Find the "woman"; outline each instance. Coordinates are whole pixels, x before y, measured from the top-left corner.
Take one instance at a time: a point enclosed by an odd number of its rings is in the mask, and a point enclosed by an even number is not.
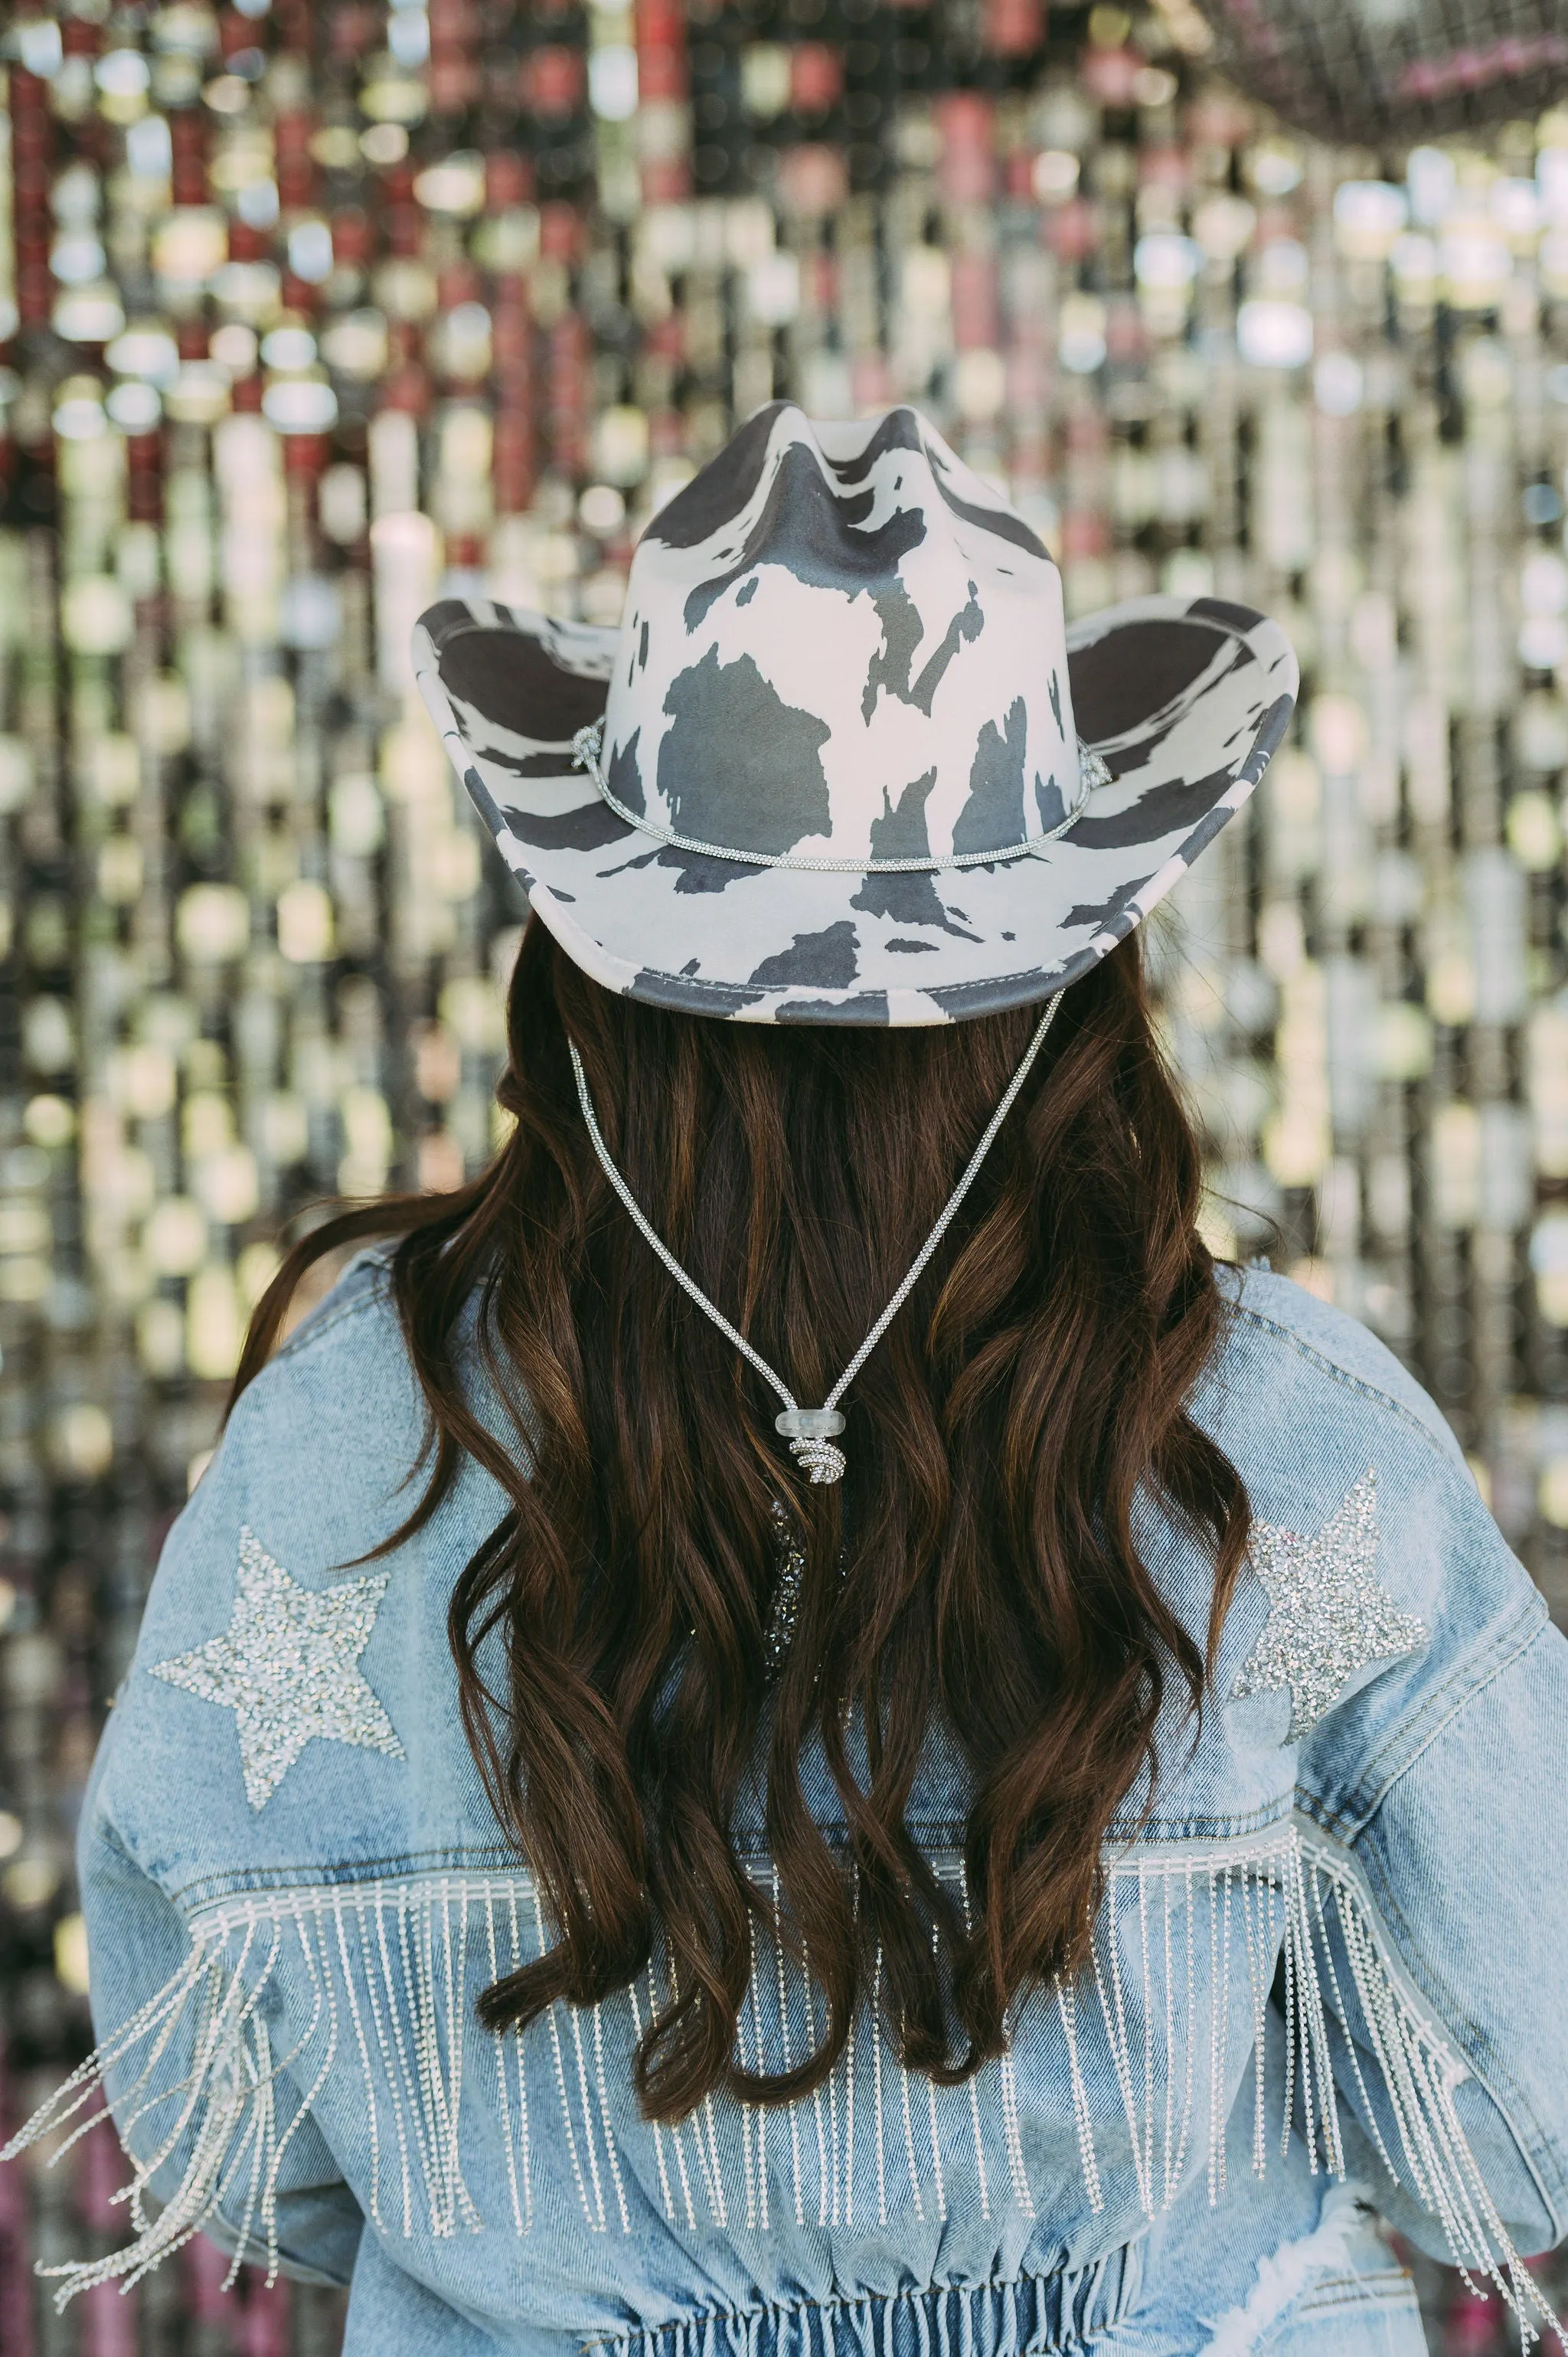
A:
[[[1133,929],[1255,784],[1290,716],[1295,666],[1272,624],[1216,600],[1123,607],[1065,637],[1058,575],[1029,531],[912,413],[833,428],[767,410],[657,518],[639,547],[618,634],[452,605],[425,617],[418,660],[431,709],[533,909],[510,992],[509,1142],[464,1190],[349,1213],[296,1247],[257,1317],[223,1443],[170,1540],[87,1801],[81,1854],[100,2052],[32,2131],[68,2121],[102,2083],[136,2169],[135,2241],[64,2280],[134,2279],[194,2230],[295,2273],[350,2285],[349,2352],[1090,2352],[1402,2357],[1423,2347],[1413,2297],[1378,2218],[1504,2287],[1529,2334],[1547,2315],[1518,2258],[1568,2229],[1564,1652],[1432,1405],[1365,1332],[1276,1276],[1215,1269],[1197,1232],[1197,1153],[1154,1043]],[[380,1235],[280,1350],[289,1297],[313,1259]]]

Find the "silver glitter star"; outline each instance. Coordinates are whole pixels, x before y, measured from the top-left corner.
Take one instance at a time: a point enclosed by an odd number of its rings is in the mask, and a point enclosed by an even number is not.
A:
[[[386,1570],[316,1591],[300,1587],[244,1527],[241,1534],[237,1587],[231,1620],[226,1631],[189,1652],[152,1666],[155,1676],[235,1711],[246,1797],[256,1812],[264,1806],[311,1738],[321,1737],[400,1758],[406,1756],[384,1708],[357,1667],[390,1577]]]
[[[1377,1579],[1378,1524],[1375,1470],[1368,1469],[1318,1534],[1310,1537],[1254,1522],[1248,1559],[1269,1595],[1271,1609],[1264,1630],[1236,1681],[1232,1699],[1288,1687],[1293,1700],[1288,1741],[1297,1742],[1324,1717],[1351,1677],[1368,1663],[1400,1659],[1428,1642],[1428,1631],[1421,1620],[1402,1611]]]

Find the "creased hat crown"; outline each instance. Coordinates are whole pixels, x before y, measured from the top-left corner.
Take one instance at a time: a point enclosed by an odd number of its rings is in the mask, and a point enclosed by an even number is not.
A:
[[[635,554],[605,718],[601,771],[610,795],[639,821],[696,845],[808,866],[816,858],[967,860],[1051,836],[1080,799],[1059,574],[1033,532],[908,407],[862,424],[823,425],[781,404],[760,413],[650,523]]]
[[[908,407],[854,424],[814,424],[791,405],[762,411],[651,521],[633,558],[624,621],[614,629],[454,596],[429,609],[414,634],[414,672],[436,725],[501,854],[563,948],[604,986],[687,1014],[754,1022],[923,1025],[978,1016],[1051,997],[1108,953],[1167,893],[1252,791],[1291,718],[1298,674],[1288,641],[1267,618],[1219,595],[1144,597],[1063,625],[1060,577],[1026,523]]]

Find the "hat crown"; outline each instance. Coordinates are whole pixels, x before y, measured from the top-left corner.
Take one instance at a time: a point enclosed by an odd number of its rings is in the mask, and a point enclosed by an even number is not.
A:
[[[605,716],[601,775],[616,802],[665,839],[788,865],[868,860],[971,861],[1052,835],[1079,800],[1078,750],[1070,707],[1060,575],[1028,524],[961,462],[911,407],[847,425],[812,422],[796,406],[778,404],[757,414],[650,522],[635,553]]]

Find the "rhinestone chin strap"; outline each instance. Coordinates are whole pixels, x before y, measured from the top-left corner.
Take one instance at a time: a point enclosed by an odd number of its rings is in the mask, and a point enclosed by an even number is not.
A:
[[[674,1279],[783,1401],[785,1409],[775,1418],[776,1429],[788,1439],[790,1451],[811,1483],[832,1483],[843,1478],[847,1460],[835,1441],[846,1426],[838,1404],[918,1283],[979,1172],[1040,1050],[1061,1000],[1059,992],[1048,1001],[1033,1038],[955,1189],[901,1284],[820,1408],[801,1408],[783,1381],[680,1265],[645,1215],[610,1155],[598,1125],[584,1068],[575,1043],[568,1043],[579,1101],[595,1153],[606,1176],[639,1232]]]

